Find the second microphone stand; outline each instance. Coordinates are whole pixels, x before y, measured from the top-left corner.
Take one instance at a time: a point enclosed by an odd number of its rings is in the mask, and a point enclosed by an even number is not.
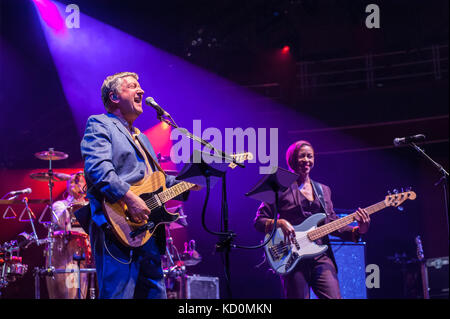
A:
[[[447,226],[447,239],[449,236],[450,231],[449,226],[449,217],[448,206],[449,202],[448,185],[448,181],[449,173],[438,163],[425,153],[425,151],[413,142],[411,142],[410,145],[412,147],[420,154],[430,162],[431,162],[433,166],[437,169],[442,176],[441,177],[434,185],[437,186],[442,183],[444,193],[445,215],[446,222]]]

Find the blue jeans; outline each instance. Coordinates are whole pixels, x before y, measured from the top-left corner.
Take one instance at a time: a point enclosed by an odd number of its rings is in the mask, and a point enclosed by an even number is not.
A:
[[[96,266],[99,293],[98,299],[167,299],[166,291],[160,256],[155,238],[151,237],[143,246],[135,248],[126,247],[120,243],[111,231],[100,228],[94,222],[90,222],[90,238],[92,250]]]

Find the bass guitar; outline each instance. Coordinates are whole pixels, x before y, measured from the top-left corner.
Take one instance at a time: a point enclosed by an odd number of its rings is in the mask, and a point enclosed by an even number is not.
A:
[[[165,207],[165,203],[197,185],[183,181],[167,189],[165,175],[160,171],[155,171],[147,178],[135,184],[130,186],[130,190],[135,194],[142,198],[151,212],[148,216],[148,220],[140,223],[133,222],[128,212],[126,204],[120,200],[114,203],[110,203],[105,200],[103,202],[103,211],[111,227],[113,232],[122,244],[129,247],[138,247],[144,245],[151,237],[158,226],[162,224],[167,224],[175,221],[180,217],[179,213],[170,213]],[[232,155],[236,162],[242,162],[253,158],[253,153],[241,153]],[[230,163],[229,167],[234,168],[236,164]]]
[[[300,260],[307,258],[311,258],[325,252],[329,247],[326,245],[319,245],[315,242],[321,238],[355,221],[356,212],[344,217],[318,227],[318,225],[325,219],[326,215],[322,213],[314,214],[298,225],[293,225],[295,232],[295,238],[293,235],[292,242],[288,243],[284,241],[284,235],[281,229],[277,228],[274,235],[270,241],[264,246],[266,258],[272,269],[277,273],[281,275],[285,275],[291,272]],[[365,209],[369,215],[390,206],[397,207],[405,201],[415,199],[416,195],[412,190],[407,192],[397,193],[386,196],[384,200],[368,207]],[[270,236],[269,232],[265,237],[266,241]]]

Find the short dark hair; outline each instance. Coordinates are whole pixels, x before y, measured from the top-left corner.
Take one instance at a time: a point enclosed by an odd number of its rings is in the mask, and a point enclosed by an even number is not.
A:
[[[295,161],[298,155],[298,153],[301,148],[302,147],[306,145],[311,147],[312,148],[313,148],[311,143],[305,140],[300,140],[290,145],[286,153],[286,160],[289,170],[294,171],[295,171]]]
[[[106,77],[106,78],[103,83],[101,89],[101,95],[103,103],[107,111],[110,111],[110,101],[109,96],[111,92],[116,93],[120,87],[123,78],[126,77],[130,76],[138,80],[139,78],[137,74],[132,72],[120,72],[113,75]]]

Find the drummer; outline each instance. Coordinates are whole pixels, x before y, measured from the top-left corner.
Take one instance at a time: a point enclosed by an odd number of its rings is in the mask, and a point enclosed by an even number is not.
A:
[[[66,196],[64,200],[57,201],[53,205],[53,212],[54,210],[53,220],[57,226],[57,229],[67,232],[71,231],[85,233],[79,224],[73,213],[75,211],[88,203],[85,199],[86,191],[86,183],[83,172],[77,172],[79,173],[72,174],[67,181]]]

